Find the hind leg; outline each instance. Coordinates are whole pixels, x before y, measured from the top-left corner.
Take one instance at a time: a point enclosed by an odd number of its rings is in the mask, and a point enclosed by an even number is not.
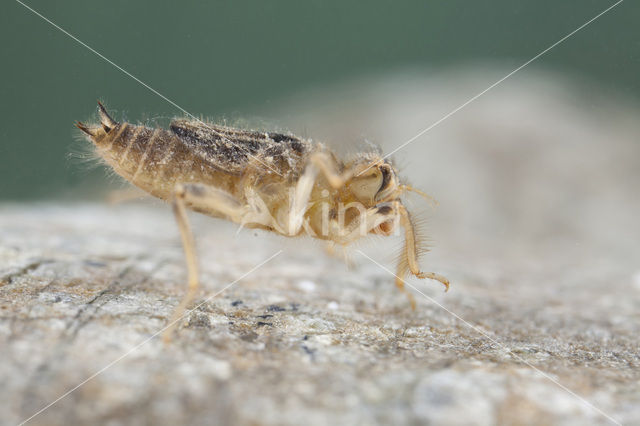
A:
[[[188,291],[174,312],[168,325],[163,334],[164,341],[169,343],[174,326],[183,316],[187,306],[191,303],[199,288],[198,267],[194,237],[187,216],[187,205],[196,207],[227,216],[233,220],[242,216],[243,210],[240,203],[229,194],[216,188],[198,184],[177,184],[172,201],[172,207],[181,237],[186,259],[188,275]]]
[[[108,193],[107,198],[107,203],[111,205],[115,205],[125,203],[132,201],[137,201],[142,199],[151,197],[150,194],[135,186],[133,186],[126,188],[113,190]]]

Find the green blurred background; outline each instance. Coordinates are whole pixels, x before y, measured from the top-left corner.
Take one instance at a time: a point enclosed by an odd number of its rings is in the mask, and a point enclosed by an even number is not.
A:
[[[444,69],[494,63],[512,70],[613,4],[604,0],[558,1],[382,1],[223,1],[201,2],[137,1],[63,1],[27,0],[27,4],[192,113],[207,116],[241,116],[265,113],[273,102],[309,88],[321,87],[407,68]],[[118,117],[140,122],[151,117],[181,115],[180,111],[15,1],[3,2],[0,29],[2,36],[0,160],[0,199],[57,198],[84,194],[105,176],[101,169],[88,171],[67,155],[75,149],[73,121],[93,117],[96,98],[104,99]],[[640,6],[627,0],[525,69],[523,73],[539,68],[549,69],[592,82],[599,90],[621,92],[636,98],[640,97],[640,31]]]

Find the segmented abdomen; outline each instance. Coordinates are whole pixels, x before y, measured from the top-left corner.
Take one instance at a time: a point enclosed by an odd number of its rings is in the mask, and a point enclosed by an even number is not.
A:
[[[207,183],[221,180],[215,178],[216,171],[204,164],[201,159],[190,150],[186,148],[180,139],[173,133],[163,129],[153,129],[143,126],[138,126],[127,123],[121,123],[110,129],[101,140],[96,142],[100,154],[117,173],[132,183],[155,196],[165,199],[170,199],[173,189],[177,183],[196,182]]]

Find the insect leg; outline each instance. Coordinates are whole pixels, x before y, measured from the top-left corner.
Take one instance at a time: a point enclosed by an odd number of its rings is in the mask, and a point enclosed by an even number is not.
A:
[[[418,194],[428,201],[432,207],[436,208],[435,207],[439,205],[438,201],[432,196],[424,192],[409,185],[404,184],[399,186],[399,190],[403,192],[408,192],[406,191],[414,192]]]
[[[361,213],[348,224],[342,231],[342,238],[340,239],[344,244],[348,244],[357,240],[365,236],[381,224],[393,218],[392,210],[388,205],[388,203],[382,203],[374,207],[359,212]]]
[[[312,190],[316,180],[318,171],[314,165],[310,164],[304,171],[300,177],[292,193],[290,193],[290,200],[288,216],[288,235],[296,235],[300,230],[303,224],[305,214],[308,207],[308,202],[310,198]]]
[[[113,205],[142,199],[150,197],[150,194],[135,186],[132,186],[127,188],[117,190],[113,190],[108,194],[107,198],[107,202]]]
[[[215,187],[203,184],[190,183],[181,185],[185,193],[184,198],[186,204],[189,208],[215,216],[220,216],[225,217],[234,222],[242,225],[253,224],[260,224],[268,227],[273,225],[273,220],[267,206],[260,196],[258,192],[254,191],[249,188],[245,190],[246,202],[241,202],[236,198],[227,192]]]
[[[198,275],[198,268],[194,238],[187,217],[185,202],[187,191],[185,186],[180,184],[176,186],[172,202],[172,207],[181,236],[187,265],[188,275],[188,291],[174,312],[167,328],[163,334],[163,338],[166,344],[170,341],[172,332],[176,323],[182,316],[186,308],[195,295],[199,286]]]
[[[400,213],[398,208],[404,208],[397,202],[392,203],[382,203],[372,208],[368,209],[364,215],[360,214],[358,218],[352,221],[348,226],[346,235],[341,240],[342,244],[347,244],[358,239],[362,236],[363,229],[361,227],[364,220],[366,223],[366,232],[370,232],[380,225],[390,220],[396,221]],[[402,253],[397,272],[395,283],[398,289],[406,295],[413,310],[416,305],[413,295],[404,287],[404,277],[409,270],[407,259],[409,250],[405,246],[405,249]],[[408,240],[404,242],[407,247],[408,243],[412,242],[414,248],[409,256],[416,256],[414,231],[412,226],[405,227],[405,233],[409,234]],[[404,225],[402,217],[400,215],[400,222]]]
[[[446,292],[449,288],[449,283],[448,279],[441,275],[431,272],[421,272],[418,263],[418,250],[414,227],[409,214],[404,206],[400,202],[395,202],[396,210],[400,217],[400,223],[405,231],[405,246],[398,265],[398,270],[395,282],[397,287],[408,295],[411,303],[412,309],[415,309],[415,301],[410,293],[407,292],[404,286],[404,278],[409,271],[418,278],[423,279],[428,278],[440,281],[446,288]]]
[[[304,220],[304,215],[307,210],[307,204],[319,172],[321,172],[333,188],[341,188],[353,175],[353,171],[349,170],[341,173],[337,170],[336,162],[331,156],[324,152],[316,152],[309,158],[309,163],[300,177],[296,185],[290,205],[288,231],[289,235],[295,235],[299,232]]]
[[[325,251],[327,255],[338,259],[342,261],[346,264],[348,268],[353,268],[354,264],[353,260],[348,252],[347,253],[346,245],[340,245],[340,252],[338,252],[337,244],[333,241],[327,241],[325,247]]]
[[[188,220],[186,210],[187,206],[195,209],[229,217],[233,221],[241,221],[244,210],[238,201],[226,192],[207,185],[190,183],[176,185],[172,202],[173,211],[179,228],[185,253],[188,273],[188,291],[173,314],[169,326],[165,331],[163,336],[165,341],[169,342],[174,327],[173,323],[180,319],[186,308],[195,296],[199,286],[197,257],[193,235]]]
[[[341,173],[337,170],[336,161],[329,155],[323,152],[317,152],[312,154],[309,161],[311,166],[323,173],[323,174],[331,186],[336,189],[342,187],[350,179],[354,176],[353,170],[347,170]]]
[[[176,194],[181,193],[184,201],[187,206],[195,210],[216,216],[221,216],[226,217],[232,221],[237,223],[241,222],[244,212],[243,205],[237,199],[227,192],[209,185],[194,183],[180,184],[176,187]]]

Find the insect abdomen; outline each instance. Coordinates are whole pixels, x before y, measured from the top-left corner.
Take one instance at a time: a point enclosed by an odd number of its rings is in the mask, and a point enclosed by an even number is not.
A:
[[[170,199],[177,184],[196,183],[214,186],[230,193],[236,193],[239,180],[236,175],[220,165],[219,157],[228,150],[229,141],[203,141],[199,139],[195,141],[179,135],[175,131],[117,122],[110,117],[100,102],[98,106],[101,122],[98,126],[88,126],[82,123],[75,124],[90,138],[96,147],[97,152],[116,173],[135,185],[155,196],[164,199]]]
[[[113,128],[105,135],[105,139],[102,145],[106,148],[101,154],[117,173],[129,181],[154,195],[165,199],[169,198],[171,192],[177,181],[182,180],[185,171],[191,168],[193,160],[189,154],[182,149],[180,142],[172,133],[162,129],[153,129],[143,126],[137,126],[126,123],[122,123]]]

